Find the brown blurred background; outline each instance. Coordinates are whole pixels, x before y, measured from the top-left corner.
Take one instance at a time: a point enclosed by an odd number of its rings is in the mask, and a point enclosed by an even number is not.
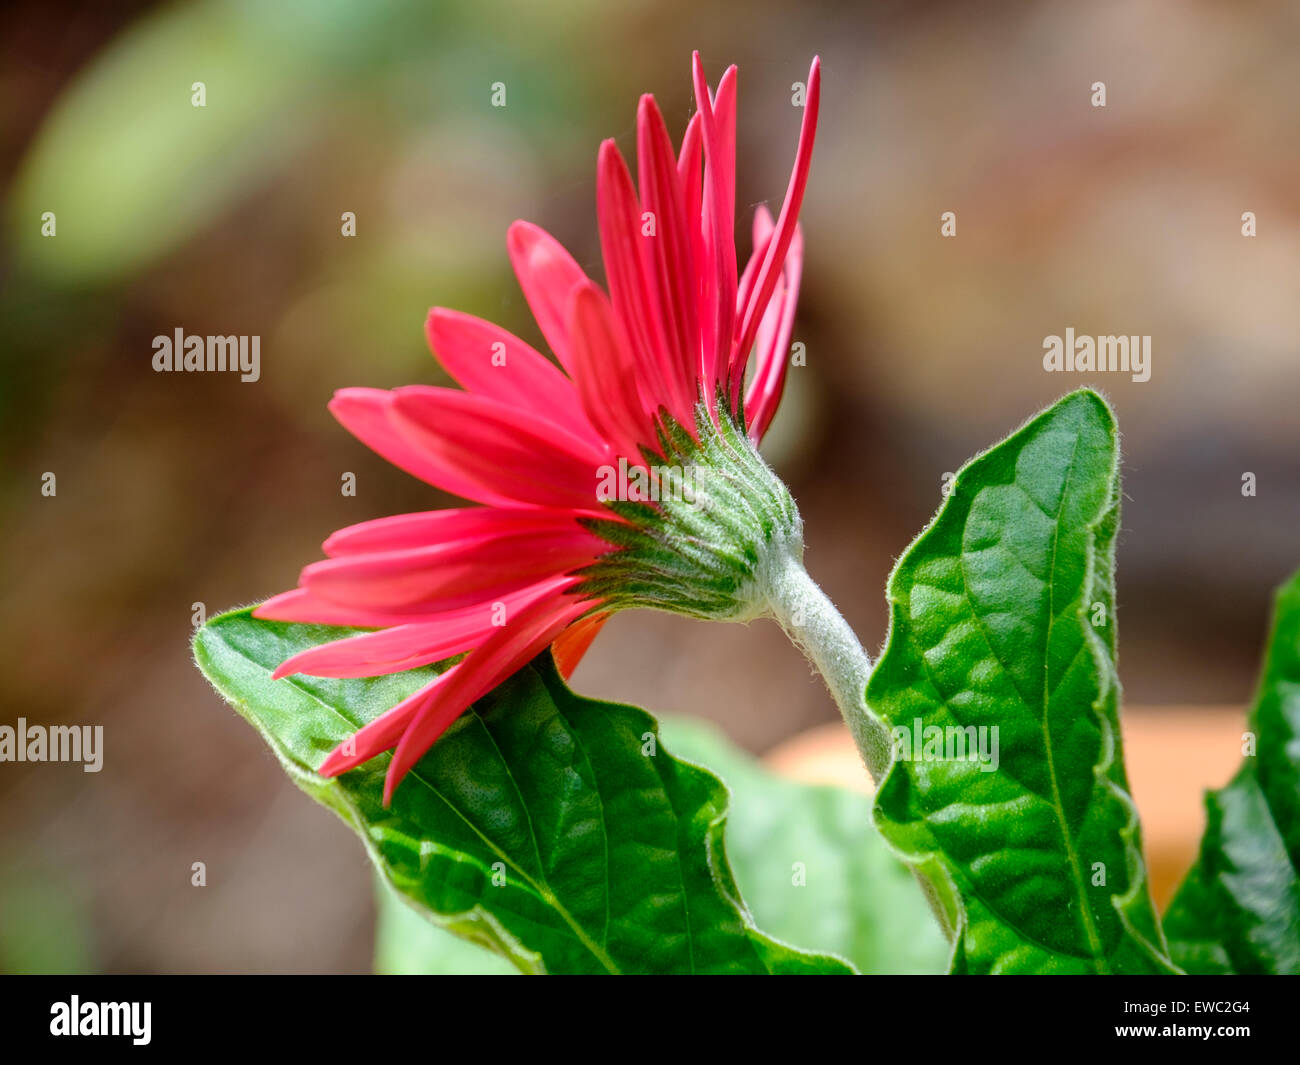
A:
[[[891,563],[939,505],[941,477],[1067,389],[1092,382],[1112,397],[1125,435],[1125,514],[1118,561],[1123,677],[1128,705],[1241,704],[1249,697],[1271,589],[1300,562],[1296,297],[1300,274],[1300,171],[1296,71],[1300,7],[1287,3],[1130,2],[1032,4],[757,2],[723,8],[683,2],[431,3],[414,0],[77,4],[9,3],[0,16],[0,181],[6,189],[0,311],[0,579],[4,722],[103,724],[106,767],[0,764],[0,968],[190,971],[368,969],[373,915],[367,861],[345,827],[293,790],[258,737],[209,689],[188,658],[193,603],[212,613],[286,589],[336,526],[450,501],[367,453],[324,410],[334,388],[441,381],[421,333],[431,303],[480,313],[541,344],[507,265],[504,230],[518,216],[548,227],[600,277],[594,206],[595,149],[611,134],[631,154],[638,94],[655,91],[678,138],[691,111],[689,52],[699,47],[713,81],[730,61],[740,65],[738,237],[744,255],[754,206],[783,195],[801,115],[789,98],[815,52],[824,57],[824,105],[804,217],[808,254],[796,338],[807,346],[765,451],[792,486],[806,520],[809,567],[871,648],[885,638],[883,585]],[[574,678],[579,691],[712,718],[755,752],[836,716],[830,700],[774,625],[707,625],[641,613],[614,619]],[[1042,339],[1072,326],[1080,334],[1152,335],[1151,381],[1043,373]],[[262,336],[262,380],[152,372],[151,338],[175,330]],[[957,212],[957,237],[940,238],[940,212]],[[357,213],[357,237],[340,236],[341,212]],[[206,862],[208,887],[190,887],[193,861]],[[357,497],[340,496],[342,472],[357,473]],[[490,107],[491,83],[506,83],[507,107]],[[1241,236],[1242,212],[1256,212],[1258,237]],[[41,237],[42,212],[56,212],[57,237]],[[1241,496],[1243,472],[1257,474],[1258,496]],[[206,108],[191,106],[192,82],[206,83]],[[57,474],[57,497],[40,495],[44,472]],[[1095,81],[1106,83],[1107,107],[1090,105]]]

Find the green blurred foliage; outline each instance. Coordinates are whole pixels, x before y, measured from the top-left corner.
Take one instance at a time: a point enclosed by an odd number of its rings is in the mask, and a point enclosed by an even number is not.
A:
[[[131,26],[62,97],[27,156],[10,203],[9,220],[19,257],[53,281],[103,282],[129,276],[180,245],[319,136],[333,112],[360,94],[369,100],[365,121],[427,124],[432,101],[438,111],[481,110],[489,104],[484,72],[508,84],[526,81],[537,41],[516,35],[527,27],[560,26],[581,15],[582,4],[547,5],[548,18],[514,20],[515,34],[482,38],[473,31],[490,11],[459,3],[428,4],[412,0],[285,0],[209,0],[163,8]],[[575,84],[547,76],[502,109],[503,120],[542,138],[570,112]],[[57,215],[58,240],[47,240],[33,221],[49,210]],[[194,87],[202,83],[205,103],[196,107]],[[466,50],[466,36],[488,46]]]
[[[94,970],[95,966],[90,916],[85,905],[86,885],[75,884],[66,874],[56,873],[29,862],[0,866],[0,973],[24,974],[86,973]]]

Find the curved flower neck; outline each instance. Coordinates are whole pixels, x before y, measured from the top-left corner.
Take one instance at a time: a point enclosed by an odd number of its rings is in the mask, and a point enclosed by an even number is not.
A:
[[[601,601],[601,611],[646,607],[708,620],[749,621],[766,616],[776,620],[824,678],[874,778],[881,778],[889,761],[888,733],[865,707],[865,687],[873,665],[845,620],[803,568],[802,521],[790,492],[761,457],[741,427],[742,416],[729,414],[721,401],[713,414],[701,403],[697,406],[695,434],[662,414],[659,453],[643,448],[644,466],[639,477],[645,498],[606,500],[611,519],[582,519],[583,524],[611,545],[611,551],[580,571],[576,594]]]

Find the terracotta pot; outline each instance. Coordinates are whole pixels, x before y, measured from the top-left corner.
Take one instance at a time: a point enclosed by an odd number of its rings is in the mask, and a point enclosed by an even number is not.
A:
[[[1202,792],[1224,785],[1240,765],[1245,713],[1240,707],[1196,706],[1133,708],[1125,711],[1123,722],[1126,770],[1142,819],[1144,841],[1154,898],[1162,910],[1196,856],[1205,821]],[[833,784],[869,794],[873,788],[845,726],[839,723],[812,728],[774,747],[764,758],[769,767],[790,778],[810,783]]]

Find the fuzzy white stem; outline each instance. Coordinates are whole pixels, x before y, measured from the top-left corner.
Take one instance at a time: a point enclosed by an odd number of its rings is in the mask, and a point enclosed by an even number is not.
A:
[[[786,550],[775,549],[766,561],[759,581],[769,611],[794,643],[799,646],[823,678],[851,732],[863,760],[874,781],[879,784],[890,762],[890,741],[887,727],[869,711],[865,702],[865,688],[872,669],[871,660],[840,613],[803,567],[800,548],[785,544]]]
[[[843,617],[802,566],[802,544],[797,534],[788,543],[778,544],[765,560],[758,582],[766,599],[766,612],[775,618],[794,643],[799,646],[824,679],[851,732],[864,764],[878,787],[891,764],[892,744],[888,727],[868,709],[865,700],[866,685],[873,667],[870,659]],[[941,928],[951,941],[956,931],[932,883],[917,869],[912,870]]]

